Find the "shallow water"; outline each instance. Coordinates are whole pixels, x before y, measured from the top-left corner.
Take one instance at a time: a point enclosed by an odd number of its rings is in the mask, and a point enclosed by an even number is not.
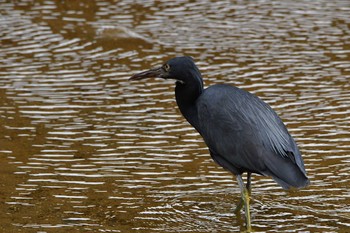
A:
[[[288,232],[303,231],[347,232],[350,227],[350,43],[350,1],[222,1],[218,2],[166,1],[56,1],[0,1],[0,157],[2,166],[0,179],[1,213],[0,227],[2,232],[235,232],[244,230],[243,216],[237,216],[232,212],[239,197],[239,189],[233,177],[213,162],[201,138],[183,118],[178,111],[174,98],[174,83],[153,80],[129,83],[128,78],[134,73],[162,63],[173,56],[186,54],[194,57],[204,77],[206,86],[216,83],[230,83],[255,93],[267,102],[278,112],[299,144],[311,182],[309,187],[301,191],[285,192],[269,178],[254,176],[251,209],[254,231]]]

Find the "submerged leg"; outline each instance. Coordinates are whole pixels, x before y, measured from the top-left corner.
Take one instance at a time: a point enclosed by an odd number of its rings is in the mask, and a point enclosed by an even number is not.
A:
[[[237,215],[239,213],[243,206],[243,202],[244,203],[242,198],[242,196],[237,204],[235,210],[234,211]]]
[[[241,191],[242,199],[244,204],[246,221],[246,227],[248,232],[251,232],[251,223],[250,218],[249,201],[250,201],[249,192],[246,186],[245,186],[242,178],[241,175],[237,175],[237,180]],[[248,187],[248,182],[250,187],[250,176],[248,172],[248,174],[249,178],[247,184]]]
[[[247,180],[246,189],[247,189],[249,194],[251,194],[251,172],[248,172],[247,175]],[[241,198],[237,204],[237,205],[234,211],[236,214],[242,209],[244,202],[242,198]]]

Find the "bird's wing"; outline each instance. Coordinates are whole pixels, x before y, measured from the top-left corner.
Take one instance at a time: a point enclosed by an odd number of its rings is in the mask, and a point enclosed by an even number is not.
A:
[[[272,154],[285,158],[289,158],[306,176],[302,159],[299,151],[293,139],[288,132],[282,121],[272,109],[264,102],[257,97],[241,89],[227,85],[214,85],[205,90],[197,102],[197,109],[200,127],[200,132],[211,151],[220,155],[237,167],[259,173],[264,169],[266,157]]]

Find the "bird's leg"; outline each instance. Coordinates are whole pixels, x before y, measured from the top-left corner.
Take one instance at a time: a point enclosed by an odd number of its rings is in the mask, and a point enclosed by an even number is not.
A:
[[[242,198],[244,205],[245,211],[246,223],[246,227],[248,232],[251,232],[251,223],[250,218],[249,201],[250,201],[249,192],[246,186],[245,186],[241,175],[237,175],[237,179],[241,192]]]
[[[242,209],[244,201],[243,203],[243,201],[242,196],[239,201],[236,206],[236,207],[234,211],[237,215],[241,209]]]
[[[248,191],[250,195],[251,193],[251,172],[248,172],[247,175],[247,181],[246,188]]]
[[[247,175],[247,180],[246,189],[248,190],[249,196],[251,193],[251,172],[248,172]],[[242,198],[241,198],[237,204],[237,205],[234,211],[237,215],[242,208],[244,203],[244,202]]]

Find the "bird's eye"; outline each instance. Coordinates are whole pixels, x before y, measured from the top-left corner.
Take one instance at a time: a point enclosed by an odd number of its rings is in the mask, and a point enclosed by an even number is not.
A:
[[[164,63],[163,68],[165,71],[169,71],[170,69],[170,65],[169,64],[165,64]]]

